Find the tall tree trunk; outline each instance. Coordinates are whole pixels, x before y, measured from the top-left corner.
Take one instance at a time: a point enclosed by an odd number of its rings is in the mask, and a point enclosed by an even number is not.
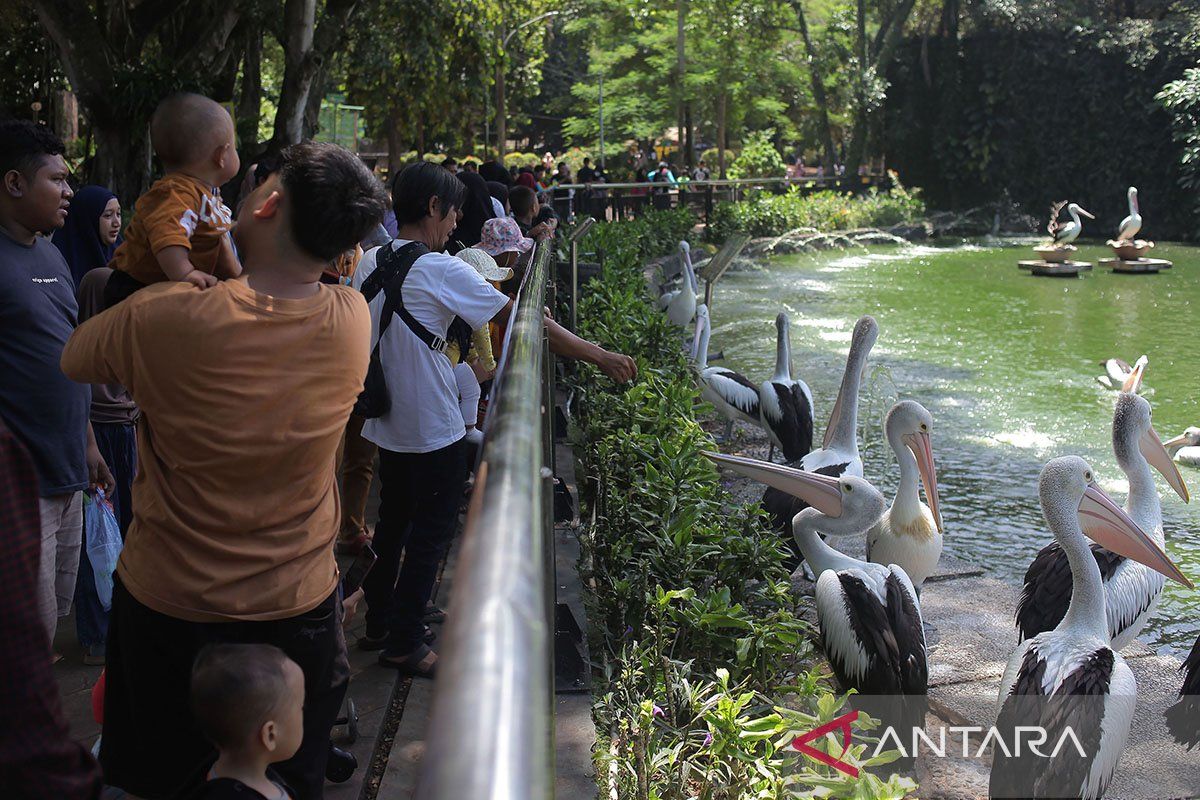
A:
[[[498,163],[503,166],[505,159],[507,143],[505,80],[504,58],[501,58],[496,70],[495,84],[496,88],[496,125]]]
[[[691,169],[695,164],[695,148],[694,131],[692,111],[692,106],[689,100],[685,105],[684,111],[686,135],[685,137],[686,159],[686,165],[690,173]]]
[[[236,109],[236,125],[239,148],[246,153],[257,152],[259,144],[259,126],[261,115],[262,87],[261,72],[262,38],[262,29],[256,26],[247,26],[245,52],[243,60],[241,89]]]
[[[726,118],[727,106],[727,95],[726,91],[721,91],[718,98],[717,119],[717,130],[718,166],[719,176],[723,181],[726,177],[726,151],[728,147],[727,140]]]
[[[817,106],[819,128],[824,155],[823,163],[827,175],[832,175],[835,155],[835,148],[831,124],[829,119],[828,102],[824,84],[824,77],[808,29],[802,0],[793,0],[792,4],[796,13],[802,39],[806,50],[812,91],[815,105]]]
[[[401,143],[401,130],[394,107],[388,114],[385,127],[387,140],[389,172],[393,175],[397,173],[403,151]]]
[[[316,0],[286,0],[284,8],[284,35],[283,39],[285,68],[270,149],[276,150],[300,141],[315,130],[324,88],[325,61],[343,39],[347,25],[358,0],[327,0],[318,27],[316,19]]]
[[[675,80],[677,121],[676,136],[676,143],[682,157],[681,163],[691,164],[691,154],[685,151],[685,91],[686,55],[685,25],[686,15],[686,0],[676,0],[676,57]]]
[[[915,0],[900,0],[892,14],[885,22],[877,39],[877,47],[873,63],[864,61],[863,80],[869,75],[868,69],[880,76],[884,76],[887,69],[894,57],[902,36],[904,27],[915,4]],[[867,152],[866,143],[870,121],[865,104],[865,94],[860,94],[860,105],[856,112],[851,142],[848,150],[845,168],[847,176],[855,176]],[[865,19],[862,15],[865,10],[865,0],[858,0],[860,17],[859,22],[859,32],[862,39],[860,52],[865,52]],[[864,86],[860,82],[860,93]]]

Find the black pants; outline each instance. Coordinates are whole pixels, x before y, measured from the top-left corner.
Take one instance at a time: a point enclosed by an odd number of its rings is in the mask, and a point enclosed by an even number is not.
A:
[[[109,308],[119,303],[147,285],[133,278],[123,271],[114,269],[104,288],[103,297],[104,307]]]
[[[464,438],[448,447],[426,453],[399,453],[380,448],[381,503],[373,540],[378,559],[364,583],[368,635],[377,636],[387,631],[388,639],[384,655],[407,655],[421,645],[423,631],[422,616],[435,582],[438,568],[454,532],[467,474],[467,445]]]
[[[187,789],[188,778],[198,775],[198,766],[215,755],[212,746],[203,738],[190,711],[189,688],[192,665],[201,647],[212,642],[275,644],[300,666],[305,676],[304,735],[300,749],[291,759],[273,766],[295,791],[295,800],[318,800],[322,797],[330,736],[347,688],[349,671],[341,622],[341,602],[336,591],[310,612],[283,620],[192,623],[153,611],[132,597],[117,578],[115,582],[106,653],[107,667],[100,757],[106,783],[148,800],[167,798]]]

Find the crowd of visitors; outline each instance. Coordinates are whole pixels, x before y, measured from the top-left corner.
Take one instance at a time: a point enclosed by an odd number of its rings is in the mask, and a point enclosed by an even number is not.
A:
[[[0,367],[8,377],[0,386],[1,525],[0,700],[19,725],[0,728],[0,781],[7,797],[97,798],[104,783],[138,798],[320,798],[331,734],[349,683],[343,617],[364,600],[366,629],[357,646],[379,651],[378,664],[430,679],[439,671],[435,637],[427,623],[445,616],[429,599],[468,492],[488,396],[517,288],[536,241],[554,238],[558,222],[544,196],[547,164],[513,175],[494,161],[459,171],[455,162],[411,164],[396,175],[389,192],[355,155],[333,144],[300,143],[242,170],[228,111],[203,96],[182,93],[162,100],[151,121],[151,143],[164,173],[135,203],[133,221],[122,230],[121,202],[104,186],[73,187],[61,141],[45,126],[23,121],[0,121]],[[52,667],[56,627],[73,607],[85,662],[104,665],[99,764],[68,735]],[[576,337],[545,315],[551,350],[592,364],[618,383],[635,377],[634,361]],[[110,504],[124,542],[114,572],[91,559],[83,531]],[[334,552],[377,556],[360,589],[344,585]],[[380,488],[379,523],[369,526],[365,509],[377,463]],[[217,189],[246,172],[232,213]],[[561,163],[552,174],[568,182],[571,170]]]

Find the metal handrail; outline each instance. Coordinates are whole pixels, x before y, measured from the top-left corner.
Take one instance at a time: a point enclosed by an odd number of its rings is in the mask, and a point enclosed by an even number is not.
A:
[[[720,187],[754,185],[781,184],[827,183],[838,184],[844,182],[848,176],[810,176],[790,178],[786,177],[729,179],[713,179],[704,181],[684,180],[677,178],[675,183],[638,182],[616,183],[599,182],[564,184],[556,184],[548,187],[547,191],[573,189],[578,190],[589,189],[678,188],[682,186],[687,188]],[[856,177],[873,179],[885,177],[877,173]]]
[[[545,518],[546,417],[552,398],[545,397],[545,371],[549,362],[542,316],[551,269],[552,242],[538,242],[513,310],[488,416],[485,443],[454,575],[453,607],[443,634],[425,755],[416,797],[422,800],[540,800],[553,797],[553,695],[552,582],[545,571],[554,533]]]
[[[570,316],[571,322],[570,330],[575,334],[578,330],[577,304],[579,284],[578,275],[578,244],[584,235],[589,231],[596,221],[593,217],[589,216],[577,223],[567,240],[569,245],[571,272]]]

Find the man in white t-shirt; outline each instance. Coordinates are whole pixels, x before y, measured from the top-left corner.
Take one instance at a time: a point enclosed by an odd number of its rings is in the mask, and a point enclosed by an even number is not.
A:
[[[373,540],[378,560],[363,585],[367,605],[366,628],[359,647],[382,650],[379,663],[419,676],[433,677],[438,656],[427,644],[427,631],[423,618],[439,565],[454,529],[467,475],[467,443],[452,366],[444,353],[429,346],[398,314],[390,321],[379,348],[390,401],[389,413],[364,423],[362,436],[380,447],[381,506]],[[404,309],[429,333],[444,340],[455,316],[461,317],[474,331],[490,321],[505,321],[513,303],[464,261],[440,252],[460,217],[467,190],[457,176],[423,161],[401,171],[393,188],[393,206],[399,226],[398,238],[385,246],[398,250],[414,240],[430,250],[415,260],[401,286]],[[579,339],[547,318],[546,325],[552,351],[561,355],[590,361],[619,383],[632,379],[637,371],[632,360]],[[365,252],[351,284],[359,289],[376,268],[379,248]],[[373,346],[378,335],[386,294],[382,291],[370,302]]]

